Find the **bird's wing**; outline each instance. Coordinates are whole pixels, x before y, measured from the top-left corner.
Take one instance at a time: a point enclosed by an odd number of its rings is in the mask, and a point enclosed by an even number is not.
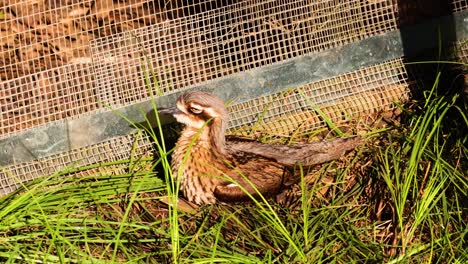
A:
[[[273,159],[286,166],[293,166],[300,163],[303,166],[312,166],[340,158],[345,152],[353,149],[362,143],[363,139],[359,137],[342,138],[329,141],[325,141],[310,143],[301,143],[294,145],[281,145],[265,144],[251,140],[239,139],[232,137],[227,137],[227,147],[234,152],[246,152],[263,156],[267,158]]]
[[[228,137],[227,147],[230,157],[227,164],[230,168],[226,174],[236,183],[227,182],[222,185],[218,185],[215,190],[215,195],[219,200],[228,202],[249,200],[251,196],[258,197],[258,192],[265,196],[271,196],[277,194],[284,186],[289,185],[299,180],[293,171],[295,166],[299,164],[303,166],[311,166],[323,163],[331,160],[340,158],[345,152],[351,150],[363,142],[362,138],[358,137],[338,139],[329,142],[303,143],[291,146],[287,145],[280,145],[264,144],[254,141],[242,139],[243,140],[234,140]]]
[[[274,160],[274,159],[267,158],[248,152],[237,152],[232,154],[227,165],[232,168],[227,172],[227,176],[232,179],[232,182],[217,186],[214,192],[217,199],[228,202],[250,200],[250,196],[259,197],[259,193],[266,197],[274,195],[278,193],[283,185],[285,175],[289,173],[288,169]]]

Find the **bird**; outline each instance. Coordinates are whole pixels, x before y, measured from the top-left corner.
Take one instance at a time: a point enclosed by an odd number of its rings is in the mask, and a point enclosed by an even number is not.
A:
[[[347,151],[353,149],[363,141],[360,137],[336,139],[330,142],[308,143],[302,143],[294,145],[281,145],[260,143],[254,140],[226,136],[226,132],[229,116],[227,108],[222,100],[212,93],[204,91],[192,91],[184,93],[178,97],[175,107],[158,110],[160,114],[168,114],[173,116],[177,122],[182,123],[184,127],[176,143],[172,156],[171,164],[172,176],[180,181],[180,190],[189,202],[199,205],[247,201],[257,197],[273,197],[300,180],[297,170],[297,165],[310,166],[326,162],[340,157]]]

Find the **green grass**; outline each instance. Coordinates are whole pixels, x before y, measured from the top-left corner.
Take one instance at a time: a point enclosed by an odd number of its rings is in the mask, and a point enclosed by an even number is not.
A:
[[[437,75],[433,85],[422,100],[405,105],[403,119],[387,129],[369,132],[366,145],[342,159],[326,164],[302,179],[297,188],[302,194],[286,205],[261,199],[248,204],[238,204],[205,206],[194,212],[185,212],[177,203],[179,182],[173,180],[167,157],[170,153],[163,141],[157,140],[164,134],[160,126],[145,132],[155,140],[156,158],[138,158],[131,154],[129,159],[78,168],[72,165],[55,174],[29,183],[20,190],[0,198],[0,261],[7,263],[53,263],[57,262],[96,263],[160,263],[169,262],[192,263],[431,263],[467,263],[468,186],[467,177],[468,164],[467,103],[459,92],[441,93],[440,80],[441,75]],[[300,139],[289,137],[288,142]],[[332,178],[332,182],[323,180]]]

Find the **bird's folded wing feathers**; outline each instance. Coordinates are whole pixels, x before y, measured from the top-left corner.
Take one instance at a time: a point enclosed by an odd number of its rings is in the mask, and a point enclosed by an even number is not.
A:
[[[227,176],[232,179],[232,182],[217,186],[214,192],[216,198],[222,201],[242,201],[249,200],[250,196],[257,197],[259,193],[265,196],[275,195],[279,191],[283,184],[283,180],[284,174],[288,172],[286,168],[272,159],[262,157],[253,153],[239,152],[233,160],[237,161],[230,165],[234,168],[227,173]]]
[[[238,152],[247,152],[273,159],[286,166],[292,166],[299,163],[304,166],[312,166],[340,158],[345,152],[353,149],[362,143],[363,139],[359,137],[342,138],[330,141],[325,141],[310,143],[301,143],[294,145],[282,145],[264,144],[259,142],[243,139],[237,139],[233,137],[228,137],[227,143],[228,149]]]

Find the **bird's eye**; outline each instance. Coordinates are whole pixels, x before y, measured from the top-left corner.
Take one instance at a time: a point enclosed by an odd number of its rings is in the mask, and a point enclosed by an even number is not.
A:
[[[197,108],[193,107],[192,107],[188,109],[190,110],[189,111],[192,113],[197,115],[202,113],[202,109]]]

